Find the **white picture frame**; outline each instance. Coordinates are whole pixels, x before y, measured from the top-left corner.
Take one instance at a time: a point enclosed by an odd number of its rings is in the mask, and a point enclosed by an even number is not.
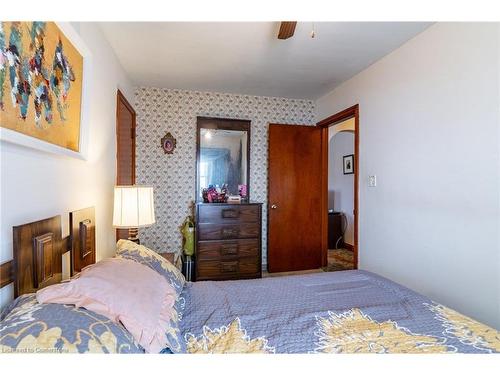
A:
[[[0,141],[12,143],[45,152],[72,157],[84,160],[88,159],[89,114],[90,84],[90,77],[92,58],[90,51],[78,33],[69,22],[55,22],[58,27],[61,31],[71,42],[81,55],[83,59],[83,67],[82,88],[79,143],[79,151],[74,151],[36,138],[7,128],[0,127]]]

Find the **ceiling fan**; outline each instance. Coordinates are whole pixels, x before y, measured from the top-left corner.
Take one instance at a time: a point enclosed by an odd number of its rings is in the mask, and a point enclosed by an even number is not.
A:
[[[285,22],[281,22],[280,28],[278,34],[278,39],[283,39],[281,40],[287,39],[293,36],[294,34],[297,22],[295,21],[289,21]]]

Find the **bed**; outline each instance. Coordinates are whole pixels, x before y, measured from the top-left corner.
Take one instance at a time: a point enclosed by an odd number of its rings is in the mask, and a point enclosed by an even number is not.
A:
[[[184,338],[182,351],[190,353],[216,353],[239,352],[264,353],[485,353],[500,352],[500,333],[408,289],[372,273],[354,270],[261,279],[247,281],[201,282],[188,285],[183,294],[186,304],[181,321],[180,328]]]
[[[161,352],[168,353],[430,353],[500,353],[500,332],[433,301],[389,280],[369,272],[355,270],[237,281],[212,281],[185,283],[175,303],[176,316],[171,325],[169,345]],[[0,352],[77,352],[144,353],[142,348],[122,325],[85,309],[67,305],[38,303],[33,293],[22,293],[2,314],[0,328]]]

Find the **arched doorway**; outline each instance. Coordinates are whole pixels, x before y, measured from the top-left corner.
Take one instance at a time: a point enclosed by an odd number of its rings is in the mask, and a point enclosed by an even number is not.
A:
[[[354,137],[354,152],[341,156],[352,156],[346,159],[346,164],[350,164],[347,172],[352,174],[353,185],[352,192],[353,199],[352,220],[350,227],[352,230],[352,243],[344,242],[353,246],[352,247],[353,268],[358,269],[358,225],[359,209],[358,205],[359,187],[359,107],[357,104],[320,121],[317,125],[323,128],[323,170],[322,189],[324,205],[323,222],[324,243],[323,248],[323,264],[328,264],[328,246],[330,195],[335,199],[335,193],[329,193],[329,174],[328,172],[330,168],[329,151],[330,140],[334,138],[336,134],[340,133],[351,132]],[[335,205],[333,209],[335,213]]]

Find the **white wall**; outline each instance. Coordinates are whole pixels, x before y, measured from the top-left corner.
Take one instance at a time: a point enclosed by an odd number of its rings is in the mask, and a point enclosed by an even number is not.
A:
[[[0,263],[12,259],[12,226],[46,218],[58,214],[62,215],[63,236],[68,235],[68,212],[94,205],[96,210],[96,223],[97,259],[114,255],[114,232],[112,228],[112,200],[115,177],[116,142],[115,136],[116,91],[118,87],[133,102],[133,88],[97,25],[89,23],[73,24],[92,52],[91,89],[90,100],[85,110],[90,112],[89,157],[87,161],[45,153],[4,142],[0,143],[1,185],[1,224]],[[13,284],[0,289],[0,300],[2,307],[13,298]]]
[[[360,189],[359,246],[360,268],[378,273],[488,324],[500,329],[500,321],[499,176],[499,146],[500,24],[444,23],[433,26],[317,101],[317,115],[319,120],[359,102],[360,108]],[[367,175],[377,174],[377,188],[367,188]]]
[[[339,212],[343,212],[346,216],[347,220],[347,227],[344,236],[344,241],[350,245],[354,245],[354,218],[353,214],[354,204],[354,174],[343,174],[343,156],[347,155],[354,154],[354,133],[347,131],[337,132],[330,140],[329,145],[328,181],[329,201],[329,208]],[[333,131],[335,127],[330,127],[329,131]]]

